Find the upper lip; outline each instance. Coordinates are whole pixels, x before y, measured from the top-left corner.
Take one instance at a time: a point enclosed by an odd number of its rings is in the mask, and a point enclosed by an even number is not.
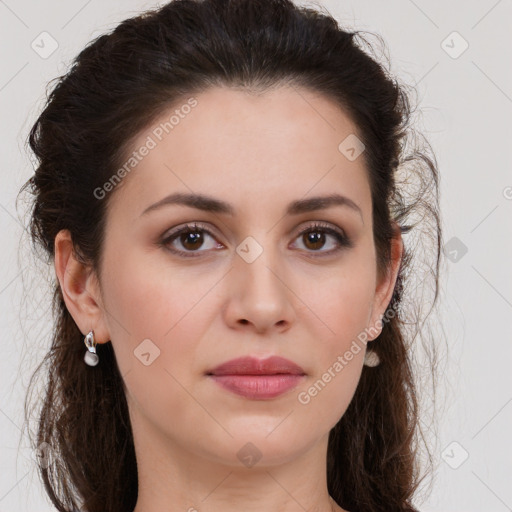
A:
[[[254,357],[246,356],[228,361],[207,372],[208,375],[271,375],[282,374],[305,375],[305,371],[298,365],[292,361],[278,356],[272,356],[265,359],[259,359]]]

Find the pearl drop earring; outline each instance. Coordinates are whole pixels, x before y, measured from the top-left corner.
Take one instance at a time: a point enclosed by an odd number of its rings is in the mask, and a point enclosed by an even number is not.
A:
[[[364,357],[364,365],[370,367],[374,367],[379,365],[380,363],[380,358],[376,352],[372,350],[367,350]]]
[[[84,342],[88,350],[84,356],[84,362],[90,366],[95,366],[99,363],[99,358],[96,352],[96,343],[94,339],[94,334],[92,329],[84,338]]]

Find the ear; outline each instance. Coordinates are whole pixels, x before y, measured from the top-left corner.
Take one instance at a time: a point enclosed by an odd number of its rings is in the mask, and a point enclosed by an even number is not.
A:
[[[84,336],[91,330],[94,330],[95,339],[99,344],[111,340],[105,321],[105,312],[102,303],[99,284],[96,274],[90,266],[85,266],[76,257],[71,236],[69,230],[61,230],[56,236],[54,241],[55,257],[55,270],[66,306],[78,327]]]
[[[375,336],[367,338],[369,342],[379,336],[382,330],[382,318],[391,300],[395,286],[403,254],[403,244],[400,227],[397,223],[393,223],[394,225],[395,233],[391,241],[391,261],[387,272],[377,283],[370,321],[369,330],[372,334],[376,332]]]

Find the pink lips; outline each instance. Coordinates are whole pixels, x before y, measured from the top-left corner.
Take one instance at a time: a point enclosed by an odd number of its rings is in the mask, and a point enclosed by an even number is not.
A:
[[[306,374],[301,367],[289,360],[277,356],[273,356],[263,360],[252,357],[242,357],[227,362],[208,372],[207,375],[224,388],[241,396],[252,399],[268,399],[276,397],[297,386]]]

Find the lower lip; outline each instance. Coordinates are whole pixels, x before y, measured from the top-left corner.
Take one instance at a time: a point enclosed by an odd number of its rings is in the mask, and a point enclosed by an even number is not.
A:
[[[280,374],[276,375],[210,375],[211,378],[222,387],[234,393],[249,399],[267,399],[274,398],[290,390],[297,386],[304,376],[291,374]]]

